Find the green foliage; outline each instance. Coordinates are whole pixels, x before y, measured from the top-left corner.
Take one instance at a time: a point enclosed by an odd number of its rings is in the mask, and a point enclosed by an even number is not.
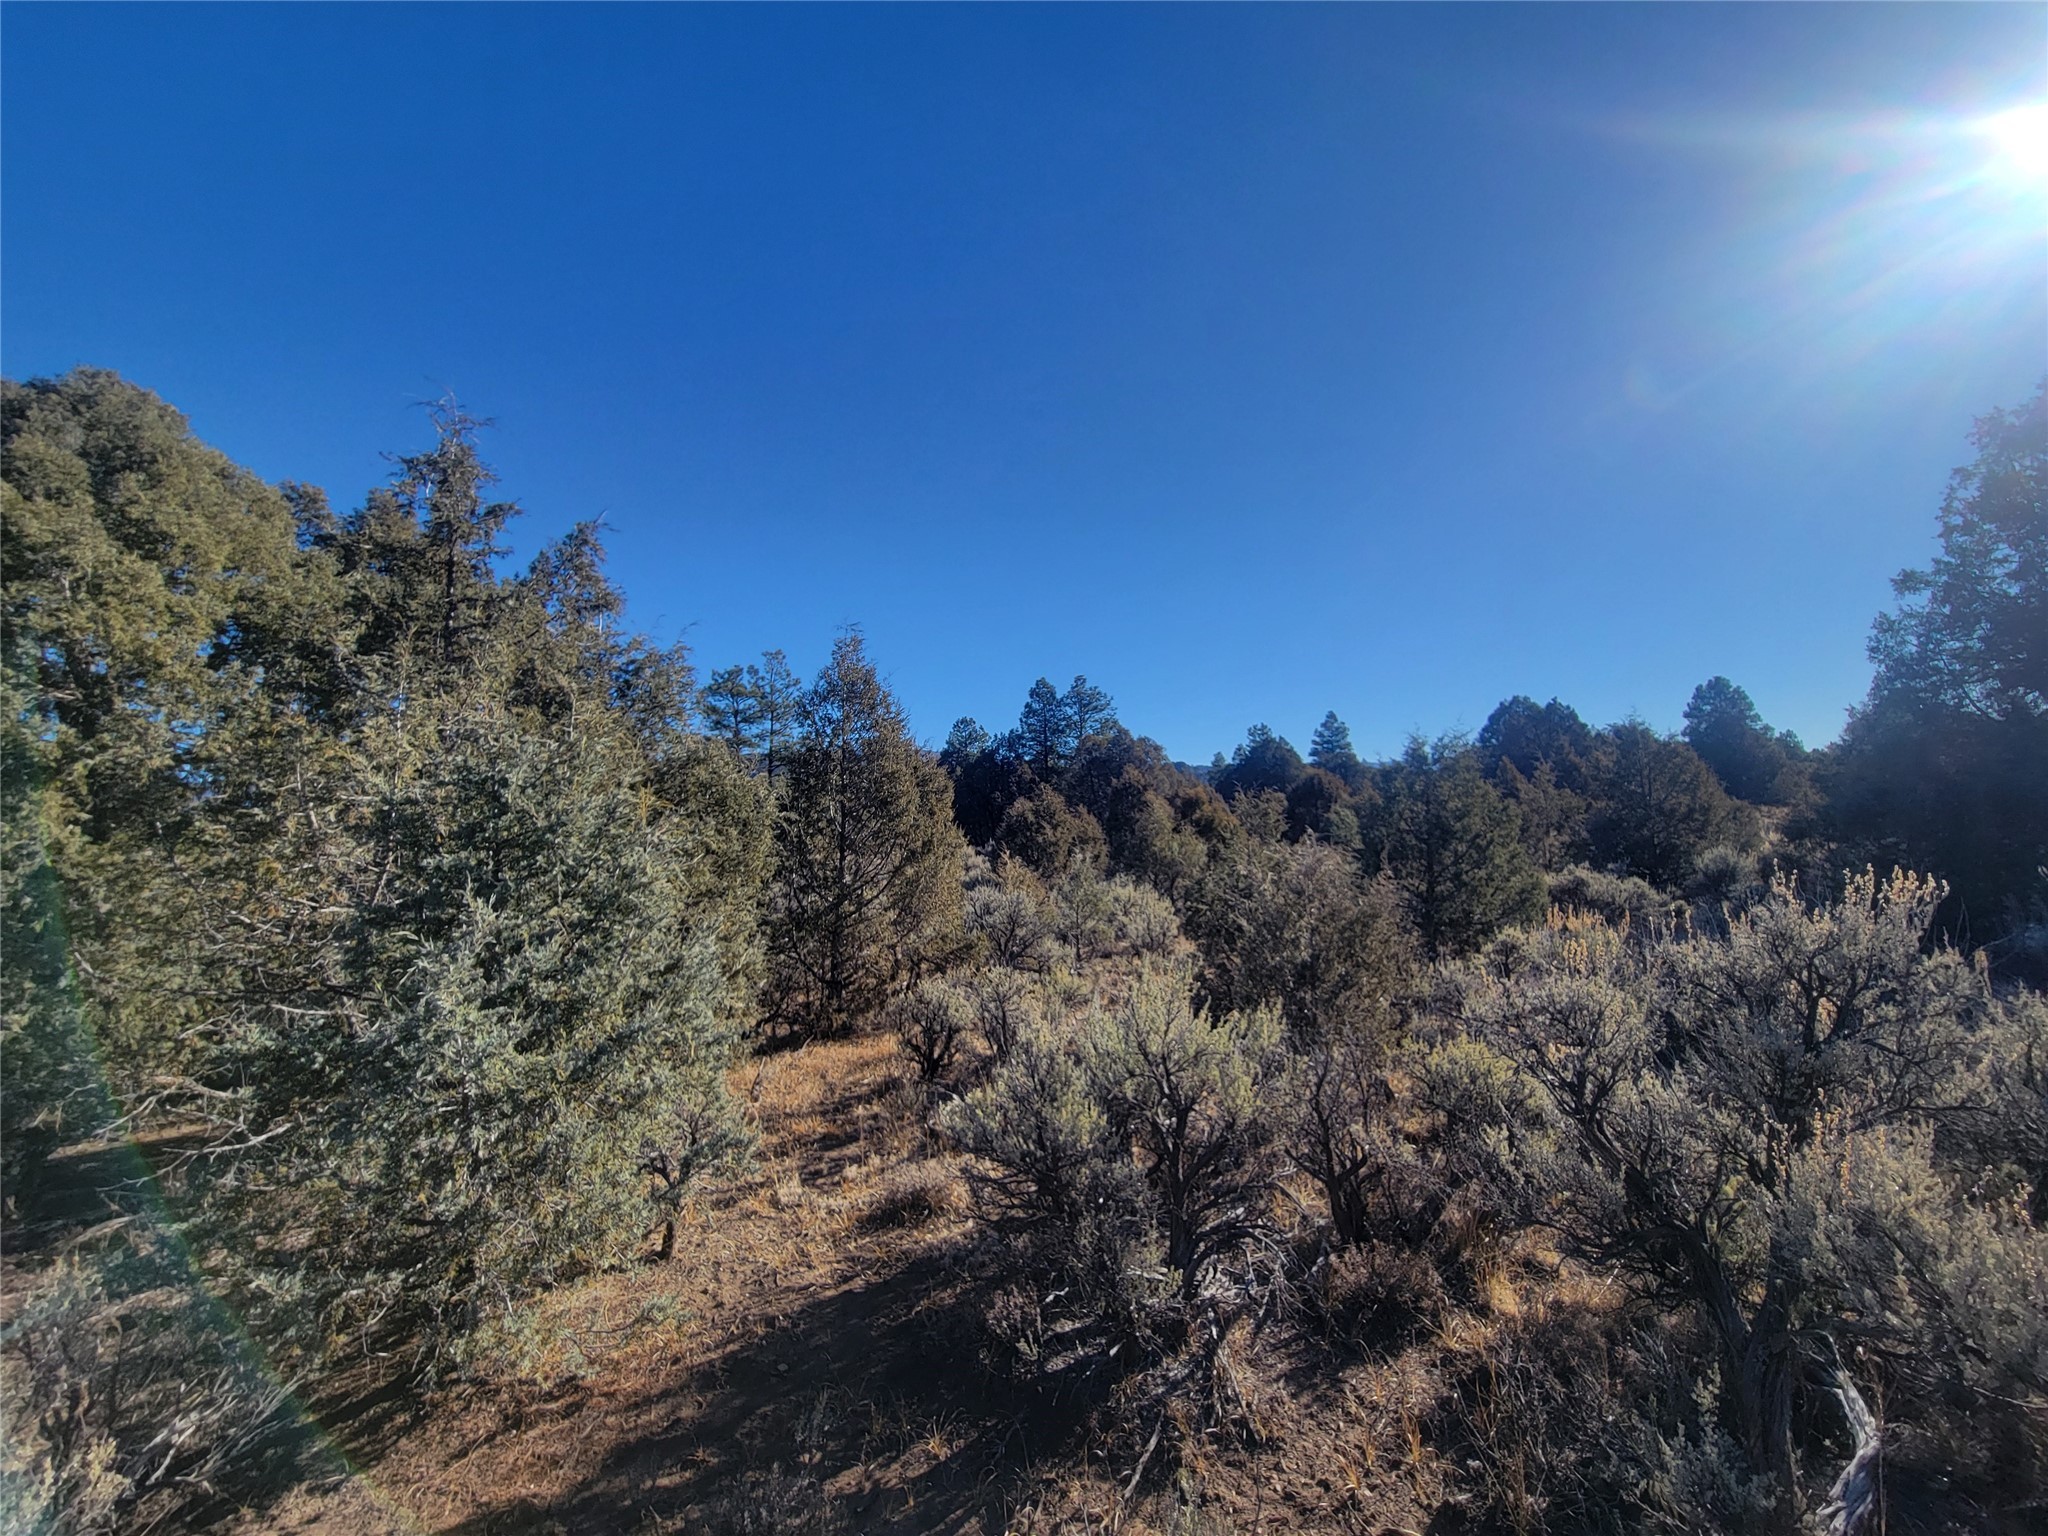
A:
[[[460,697],[416,706],[367,742],[358,797],[372,809],[355,839],[333,850],[345,917],[322,993],[245,1019],[219,1048],[219,1075],[249,1081],[254,1151],[234,1160],[210,1193],[222,1217],[243,1232],[283,1219],[285,1230],[260,1248],[249,1284],[269,1290],[262,1271],[286,1263],[312,1289],[276,1327],[320,1321],[331,1335],[393,1307],[417,1308],[437,1340],[513,1323],[527,1300],[566,1277],[626,1260],[651,1226],[646,1164],[705,1167],[742,1143],[722,1080],[738,1039],[715,934],[694,921],[670,822],[652,817],[634,780],[635,756],[617,737],[587,728],[536,737],[484,701]]]
[[[1076,869],[1099,871],[1107,864],[1108,852],[1102,828],[1087,811],[1072,808],[1056,789],[1040,783],[1012,803],[1004,813],[994,840],[997,847],[1049,879]]]
[[[1381,791],[1384,799],[1379,840],[1384,861],[1425,955],[1432,959],[1466,953],[1506,925],[1533,920],[1541,914],[1544,898],[1543,880],[1521,845],[1518,813],[1481,774],[1477,761],[1458,738],[1446,738],[1432,745],[1413,739],[1400,763],[1385,770]]]
[[[1495,781],[1503,796],[1514,804],[1518,812],[1523,846],[1539,869],[1554,873],[1589,856],[1587,832],[1590,806],[1586,798],[1562,786],[1550,761],[1538,761],[1532,774],[1526,777],[1505,757],[1498,762]]]
[[[1335,715],[1334,711],[1328,711],[1312,736],[1309,761],[1316,767],[1335,775],[1348,786],[1354,786],[1362,780],[1362,765],[1353,746],[1348,726]]]
[[[0,1130],[10,1224],[35,1207],[37,1163],[65,1138],[162,1121],[179,1127],[167,1217],[99,1231],[72,1257],[31,1262],[1,1343],[11,1528],[140,1529],[280,1455],[284,1399],[219,1325],[205,1288],[227,1298],[276,1360],[309,1366],[361,1348],[435,1367],[524,1358],[549,1289],[674,1239],[686,1192],[749,1144],[724,1078],[756,1024],[815,1034],[885,1020],[926,1083],[976,1084],[939,1119],[972,1159],[978,1205],[1017,1268],[1003,1333],[1034,1360],[1151,1370],[1155,1402],[1201,1379],[1220,1402],[1233,1324],[1317,1312],[1353,1343],[1439,1348],[1434,1433],[1465,1470],[1466,1515],[1526,1530],[1790,1526],[1846,1451],[1833,1405],[1882,1391],[1888,1497],[1929,1496],[1933,1468],[1979,1505],[2030,1508],[2048,1487],[2047,1005],[1989,980],[1931,937],[1939,887],[1866,874],[1817,908],[1759,874],[1824,846],[1910,855],[1953,875],[2008,965],[2043,928],[2047,404],[1987,416],[1941,515],[1941,551],[1872,638],[1877,677],[1839,752],[1811,759],[1722,677],[1694,691],[1681,742],[1630,721],[1597,733],[1560,701],[1505,700],[1471,746],[1450,737],[1367,768],[1331,713],[1304,761],[1263,725],[1203,782],[1120,725],[1100,688],[1040,680],[1000,740],[964,719],[929,757],[852,634],[807,688],[776,651],[697,684],[686,655],[628,635],[592,522],[503,574],[512,503],[493,499],[474,419],[440,408],[433,445],[344,515],[308,486],[269,487],[194,440],[176,412],[103,372],[4,388],[0,638]],[[1551,1246],[1632,1304],[1502,1315],[1484,1353],[1426,1346],[1433,1325]],[[1284,1237],[1271,1220],[1286,1171],[1327,1210]],[[1438,965],[1436,1016],[1415,1014],[1411,947]]]
[[[1557,787],[1575,794],[1585,794],[1589,784],[1589,770],[1597,754],[1594,732],[1575,711],[1555,698],[1540,707],[1528,696],[1519,695],[1500,703],[1483,725],[1474,743],[1488,774],[1498,774],[1500,763],[1509,763],[1525,780],[1533,780],[1541,767],[1548,766]]]
[[[1178,1272],[1182,1297],[1192,1298],[1208,1269],[1265,1227],[1260,1197],[1270,1186],[1271,1168],[1265,1157],[1270,1134],[1261,1099],[1278,1065],[1279,1021],[1273,1012],[1229,1013],[1213,1019],[1191,1007],[1184,979],[1173,971],[1141,973],[1123,1004],[1086,1041],[1085,1067],[1093,1090],[1120,1138],[1128,1138],[1154,1199],[1167,1264]]]
[[[733,666],[714,673],[698,696],[697,705],[707,735],[725,742],[731,751],[772,784],[783,771],[797,725],[803,689],[780,649],[765,651],[762,665]]]
[[[1236,748],[1229,764],[1219,773],[1212,776],[1212,786],[1227,799],[1234,801],[1243,795],[1268,792],[1284,797],[1303,773],[1306,766],[1291,745],[1264,724],[1250,727],[1246,742]]]
[[[1116,1132],[1089,1070],[1086,1051],[1048,1029],[1026,1032],[990,1080],[946,1111],[942,1121],[964,1149],[979,1160],[971,1175],[977,1207],[984,1220],[1015,1243],[1017,1262],[1026,1269],[1032,1288],[1063,1304],[1054,1315],[1097,1337],[1102,1351],[1139,1333],[1147,1301],[1157,1294],[1158,1241],[1139,1171]],[[1033,1306],[1032,1336],[1046,1331]]]
[[[1939,518],[1940,551],[1928,569],[1903,572],[1893,583],[1902,606],[1876,620],[1869,648],[1876,671],[1866,703],[1852,714],[1828,783],[1832,825],[1851,853],[1935,870],[1949,880],[1961,898],[1952,915],[1975,942],[2019,929],[2048,898],[2048,801],[2039,788],[2048,759],[2048,391],[2012,411],[1993,411],[1976,424],[1977,460],[1955,472]]]
[[[1954,473],[1939,518],[1940,553],[1928,569],[1903,572],[1893,583],[1902,608],[1877,620],[1869,649],[1878,672],[1872,686],[1872,703],[1895,698],[1908,707],[1997,720],[2048,713],[2048,387],[2017,409],[1992,411],[1977,421],[1971,437],[1979,457]]]
[[[1044,885],[1030,869],[1011,860],[1001,860],[993,872],[977,856],[966,899],[965,922],[969,936],[976,942],[983,958],[1000,968],[1034,971],[1043,970],[1050,961],[1053,937],[1050,898]]]
[[[811,1034],[844,1030],[924,971],[954,955],[962,944],[962,862],[965,851],[950,815],[952,795],[945,774],[909,740],[900,708],[867,660],[859,634],[847,634],[835,644],[832,659],[807,692],[778,807],[775,882],[770,925],[771,1015]]]
[[[950,728],[946,742],[939,755],[940,765],[952,776],[957,777],[964,767],[993,747],[993,737],[971,717],[960,717]]]
[[[1357,850],[1361,840],[1359,814],[1349,790],[1340,777],[1319,767],[1310,767],[1288,792],[1286,800],[1287,834],[1292,841],[1309,836],[1344,849]]]
[[[1684,739],[1710,767],[1730,796],[1757,804],[1782,804],[1790,792],[1789,776],[1791,768],[1784,739],[1766,728],[1747,692],[1724,677],[1717,676],[1697,686],[1685,708]]]
[[[1361,883],[1355,860],[1328,846],[1249,843],[1217,864],[1196,887],[1187,905],[1186,926],[1201,955],[1200,982],[1204,995],[1224,1010],[1277,1009],[1294,1039],[1315,1040],[1375,1023],[1384,1015],[1406,962],[1405,947],[1389,891],[1378,883]]]
[[[1589,836],[1594,862],[1668,888],[1680,888],[1689,877],[1701,852],[1719,843],[1740,847],[1756,841],[1755,826],[1733,805],[1706,763],[1685,742],[1664,738],[1638,722],[1624,722],[1607,733],[1611,747],[1598,775],[1599,801],[1590,821]]]
[[[246,708],[271,659],[262,638],[297,621],[321,626],[333,616],[317,563],[300,560],[286,498],[193,439],[176,411],[106,372],[84,371],[0,390],[5,473],[0,492],[1,662],[7,706],[4,741],[6,957],[5,1126],[13,1165],[50,1129],[85,1130],[109,1107],[90,1092],[96,1054],[125,1094],[190,1061],[184,1040],[202,1018],[206,961],[191,929],[190,879],[171,855],[223,773],[218,743],[227,720]]]
[[[766,857],[765,805],[729,760],[683,733],[687,662],[616,631],[620,594],[605,581],[595,526],[581,524],[512,580],[496,572],[511,504],[490,500],[473,419],[440,410],[432,449],[398,459],[394,481],[342,518],[309,488],[271,489],[194,441],[173,411],[108,374],[6,386],[7,611],[8,812],[7,1130],[88,1130],[112,1117],[173,1119],[201,1143],[173,1210],[267,1344],[320,1354],[348,1333],[375,1345],[409,1335],[427,1359],[459,1358],[513,1326],[536,1294],[566,1276],[627,1258],[680,1184],[743,1142],[723,1081],[759,970],[754,912]],[[84,1117],[88,1044],[116,1100]]]
[[[1184,976],[1171,968],[1140,971],[1118,1008],[1088,1015],[1079,1033],[1067,1037],[1044,1028],[1025,1035],[990,1081],[948,1112],[945,1124],[981,1165],[975,1191],[985,1218],[1022,1240],[1021,1259],[1053,1286],[1075,1326],[1096,1330],[1104,1342],[1157,1336],[1165,1309],[1191,1302],[1227,1260],[1265,1231],[1274,1165],[1264,1098],[1280,1067],[1278,1019],[1269,1012],[1210,1017],[1191,1006]]]

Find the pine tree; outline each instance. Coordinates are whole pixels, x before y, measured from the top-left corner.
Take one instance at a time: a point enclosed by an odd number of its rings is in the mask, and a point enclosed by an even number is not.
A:
[[[1087,738],[1115,724],[1114,702],[1105,691],[1088,683],[1085,676],[1077,675],[1061,699],[1064,752],[1070,758],[1077,753]]]
[[[1788,766],[1785,744],[1766,727],[1748,693],[1725,677],[1714,677],[1698,686],[1685,706],[1683,738],[1711,768],[1731,796],[1756,804],[1781,804],[1785,796],[1783,781]]]
[[[1900,606],[1875,622],[1868,649],[1877,669],[1866,702],[1853,712],[1830,776],[1831,818],[1837,836],[1855,858],[1928,869],[1948,879],[1956,891],[1944,918],[1979,942],[2038,921],[2048,899],[2048,798],[2040,791],[2048,756],[2048,389],[2014,410],[1989,412],[1972,433],[1978,457],[1955,474],[1938,518],[1939,551],[1926,569],[1905,571],[1893,582]]]
[[[699,694],[698,706],[706,735],[725,743],[735,755],[742,757],[752,748],[761,718],[760,701],[743,668],[736,664],[713,673]]]
[[[1050,681],[1041,676],[1032,686],[1021,714],[1017,731],[1019,755],[1041,776],[1050,775],[1064,763],[1072,737],[1071,720],[1065,703]]]
[[[1348,727],[1333,711],[1328,711],[1312,737],[1310,763],[1343,777],[1359,763]]]
[[[993,738],[974,718],[962,716],[953,723],[939,757],[940,765],[956,779],[965,768],[993,746]]]
[[[803,695],[802,681],[791,669],[781,648],[765,650],[761,667],[748,667],[748,679],[758,712],[756,727],[757,754],[761,770],[771,785],[775,784],[786,766],[789,751],[801,718]]]

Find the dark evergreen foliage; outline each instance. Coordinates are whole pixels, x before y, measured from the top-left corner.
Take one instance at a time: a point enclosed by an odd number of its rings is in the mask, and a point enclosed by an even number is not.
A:
[[[1954,474],[1938,520],[1940,551],[1928,569],[1905,571],[1893,582],[1902,606],[1877,620],[1869,645],[1876,672],[1868,698],[1853,714],[1827,775],[1831,827],[1852,851],[1936,871],[1956,888],[1946,921],[1973,942],[2016,936],[2048,914],[2048,696],[2048,386],[2024,406],[1982,417],[1973,436],[1979,457]]]

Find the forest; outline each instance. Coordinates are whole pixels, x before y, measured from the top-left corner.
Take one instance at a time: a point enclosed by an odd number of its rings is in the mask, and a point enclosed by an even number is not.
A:
[[[2048,1521],[2048,653],[2048,392],[1981,416],[1931,532],[1869,636],[1870,690],[1827,746],[1772,728],[1737,681],[1702,680],[1676,734],[1514,696],[1481,726],[1368,761],[1332,712],[1300,749],[1267,723],[1199,766],[1126,729],[1099,681],[1037,679],[1013,721],[910,722],[856,628],[807,679],[783,655],[700,659],[632,632],[595,523],[514,559],[517,506],[495,496],[483,423],[443,404],[423,448],[346,511],[311,484],[265,482],[197,439],[177,409],[113,373],[82,369],[4,387],[4,956],[0,1531],[699,1531],[2022,1532]]]

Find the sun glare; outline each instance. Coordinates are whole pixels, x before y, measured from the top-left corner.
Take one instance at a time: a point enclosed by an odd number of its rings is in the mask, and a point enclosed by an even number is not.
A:
[[[1996,146],[2009,172],[2030,180],[2048,179],[2048,104],[2038,104],[2011,109],[1983,120],[1981,130]]]

